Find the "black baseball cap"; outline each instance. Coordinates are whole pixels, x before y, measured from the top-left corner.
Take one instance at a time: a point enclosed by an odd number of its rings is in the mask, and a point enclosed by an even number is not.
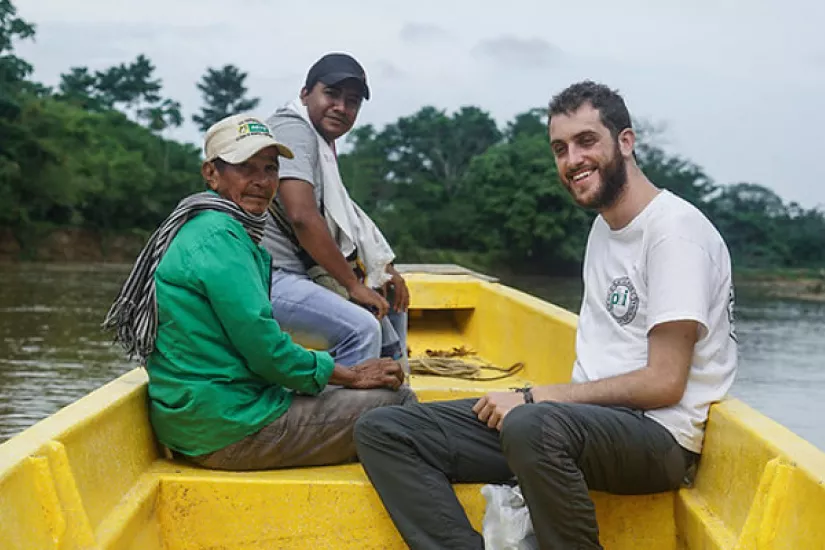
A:
[[[362,94],[365,100],[369,100],[370,94],[364,69],[352,56],[342,53],[331,53],[325,55],[313,64],[308,73],[305,85],[308,91],[319,81],[329,86],[332,86],[348,79],[354,79],[358,81],[362,88]]]

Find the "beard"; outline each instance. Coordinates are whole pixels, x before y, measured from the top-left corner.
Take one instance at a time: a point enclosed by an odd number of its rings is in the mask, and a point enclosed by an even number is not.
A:
[[[597,166],[601,182],[601,184],[595,195],[589,199],[581,199],[576,197],[571,187],[567,185],[568,190],[577,204],[584,208],[598,211],[606,209],[614,205],[620,197],[627,183],[627,167],[621,153],[618,142],[616,142],[612,156],[605,164]],[[571,181],[571,174],[567,174],[566,181]]]

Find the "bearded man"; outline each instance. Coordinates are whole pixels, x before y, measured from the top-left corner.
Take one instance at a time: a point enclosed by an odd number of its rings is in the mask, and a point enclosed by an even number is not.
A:
[[[516,477],[525,498],[540,548],[602,549],[590,490],[627,494],[664,493],[692,480],[701,451],[710,404],[725,398],[737,369],[737,345],[733,325],[733,291],[729,251],[722,237],[705,216],[691,204],[651,182],[637,165],[633,152],[636,137],[622,96],[605,86],[587,81],[572,85],[553,98],[549,107],[549,138],[560,179],[579,206],[599,212],[590,230],[583,266],[584,296],[579,317],[571,382],[489,394],[475,399],[385,407],[366,412],[356,424],[355,437],[359,458],[399,532],[411,549],[483,549],[484,539],[472,527],[451,486],[451,482],[507,483]]]

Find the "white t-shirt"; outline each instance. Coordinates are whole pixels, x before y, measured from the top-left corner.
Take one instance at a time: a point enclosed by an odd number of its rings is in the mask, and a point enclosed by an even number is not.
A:
[[[665,426],[682,446],[697,453],[701,451],[709,405],[724,398],[733,382],[737,365],[737,345],[733,319],[734,294],[729,252],[722,237],[710,222],[696,207],[664,189],[624,228],[613,232],[600,215],[594,221],[588,240],[584,263],[584,295],[578,323],[576,347],[577,357],[573,371],[573,382],[593,381],[630,372],[646,366],[648,354],[648,333],[657,324],[678,320],[696,320],[701,326],[684,395],[679,403],[670,407],[646,411],[645,415]]]

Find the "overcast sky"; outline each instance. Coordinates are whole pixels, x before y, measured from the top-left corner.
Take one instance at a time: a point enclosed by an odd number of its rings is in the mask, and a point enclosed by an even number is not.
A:
[[[35,66],[35,79],[52,86],[71,65],[100,69],[147,54],[164,83],[164,95],[182,102],[188,123],[174,137],[198,143],[201,137],[190,120],[201,104],[195,84],[207,67],[233,63],[247,71],[251,95],[262,98],[257,114],[264,116],[297,94],[310,64],[327,51],[348,51],[364,64],[374,97],[363,106],[358,122],[384,125],[429,103],[450,112],[463,105],[474,104],[490,112],[502,126],[514,115],[533,107],[544,107],[552,95],[574,81],[587,78],[603,82],[621,91],[634,117],[666,124],[667,149],[701,164],[717,183],[752,181],[774,189],[783,199],[811,207],[825,204],[825,28],[825,0],[594,0],[562,3],[543,0],[512,0],[486,3],[471,0],[398,2],[373,0],[286,2],[259,0],[15,0],[20,15],[37,26],[36,41],[18,44],[17,52]]]

